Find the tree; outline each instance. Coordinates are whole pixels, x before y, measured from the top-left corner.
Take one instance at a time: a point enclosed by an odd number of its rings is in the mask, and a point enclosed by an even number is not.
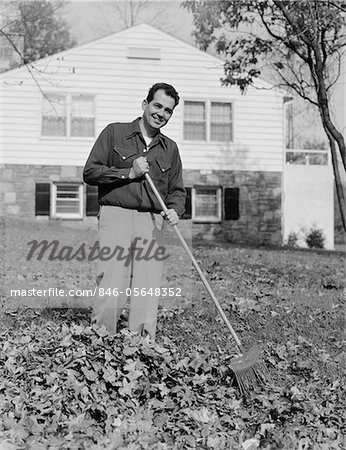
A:
[[[346,22],[346,0],[238,0],[222,1],[186,0],[182,5],[192,12],[195,27],[194,34],[197,44],[205,51],[213,47],[225,61],[224,70],[225,75],[221,81],[223,85],[237,85],[243,94],[265,67],[270,68],[276,76],[277,86],[289,88],[306,101],[318,108],[324,130],[329,142],[337,195],[344,229],[346,232],[346,217],[344,192],[342,187],[338,160],[341,159],[342,168],[346,171],[346,153],[345,140],[333,121],[330,112],[330,96],[333,88],[339,77],[343,54],[346,44],[345,26]]]
[[[71,36],[67,24],[56,12],[63,6],[63,1],[55,2],[47,0],[22,0],[15,2],[11,2],[13,18],[9,19],[7,23],[3,23],[0,29],[0,34],[10,42],[15,51],[20,54],[22,63],[27,64],[39,59],[67,49],[76,44],[76,42]],[[24,36],[24,47],[23,51],[16,46],[13,36]]]
[[[147,23],[154,25],[163,25],[164,27],[169,26],[165,19],[167,4],[164,0],[111,0],[104,5],[100,4],[99,9],[103,18],[102,29],[103,34],[105,30],[109,33],[116,31],[119,27],[124,28],[130,28],[144,21]]]
[[[140,0],[142,1],[134,0],[129,0],[126,2],[121,2],[115,1],[114,6],[125,28],[131,27],[137,24],[140,18],[142,13],[149,8],[151,3],[150,0]],[[155,13],[151,13],[151,17],[149,18],[149,22],[154,22],[158,16],[163,12],[161,8],[155,11]]]

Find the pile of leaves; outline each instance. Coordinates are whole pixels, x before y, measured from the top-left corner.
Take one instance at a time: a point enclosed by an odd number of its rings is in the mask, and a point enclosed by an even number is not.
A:
[[[10,336],[3,348],[2,359],[5,369],[5,376],[1,386],[1,412],[4,435],[37,449],[39,444],[72,448],[82,441],[87,449],[106,444],[127,448],[130,444],[137,443],[133,448],[148,447],[164,448],[174,443],[180,448],[191,445],[209,445],[220,449],[220,444],[229,441],[228,426],[237,429],[241,422],[232,424],[232,417],[240,402],[236,400],[231,371],[214,355],[195,349],[182,358],[169,343],[164,347],[157,344],[151,344],[139,336],[124,329],[116,336],[111,336],[102,328],[95,326],[83,326],[73,323],[69,325],[47,322],[44,327],[33,324],[26,329],[24,334]]]
[[[342,401],[345,390],[338,361],[331,361],[331,354],[317,352],[312,344],[302,337],[279,344],[270,342],[263,351],[265,385],[256,388],[245,398],[239,396],[234,376],[228,365],[230,346],[213,350],[195,345],[181,352],[179,345],[166,336],[159,345],[123,328],[113,337],[102,327],[90,324],[88,315],[79,317],[74,310],[60,311],[53,321],[34,311],[18,311],[15,319],[22,327],[11,326],[2,332],[1,364],[4,368],[0,386],[1,439],[9,445],[8,449],[132,449],[231,448],[249,449],[262,448],[341,449],[345,426]],[[173,321],[182,323],[188,310],[176,309],[159,313],[162,324]],[[321,371],[321,365],[331,365],[329,370]]]

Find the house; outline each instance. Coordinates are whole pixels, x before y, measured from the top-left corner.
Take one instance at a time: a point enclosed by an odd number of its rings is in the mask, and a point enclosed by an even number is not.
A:
[[[223,74],[223,61],[146,24],[142,24],[37,61],[33,66],[24,66],[1,74],[2,96],[2,130],[1,205],[3,214],[30,218],[71,219],[84,219],[97,214],[97,195],[95,188],[82,184],[82,169],[95,139],[109,122],[130,121],[141,115],[141,103],[151,85],[161,80],[174,85],[181,96],[181,102],[163,132],[176,141],[179,147],[184,167],[184,179],[188,194],[185,218],[192,222],[194,234],[217,237],[240,243],[267,244],[281,244],[283,237],[283,175],[285,163],[285,95],[263,80],[256,80],[256,88],[249,88],[245,96],[236,88],[221,86],[220,79]]]

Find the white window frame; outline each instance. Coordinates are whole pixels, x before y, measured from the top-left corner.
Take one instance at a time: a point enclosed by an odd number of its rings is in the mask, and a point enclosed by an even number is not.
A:
[[[192,187],[191,191],[192,213],[192,218],[193,222],[216,223],[221,222],[222,218],[222,189],[220,186],[204,185],[206,186],[201,185]],[[213,216],[201,216],[196,214],[196,198],[198,194],[197,192],[199,188],[214,190],[216,190],[217,202],[217,215]]]
[[[96,97],[94,94],[84,93],[75,93],[53,92],[45,92],[45,94],[48,98],[51,96],[60,96],[65,98],[66,125],[66,133],[64,136],[60,135],[47,135],[43,134],[43,104],[46,99],[41,95],[40,116],[40,138],[43,139],[55,140],[59,139],[64,140],[88,140],[95,139],[96,133]],[[72,112],[72,97],[84,96],[93,99],[94,113],[92,117],[94,120],[93,136],[71,136]]]
[[[183,102],[183,106],[185,109],[185,102],[205,103],[206,119],[205,121],[206,125],[206,140],[193,140],[184,138],[185,117],[184,110],[182,117],[182,141],[190,143],[202,143],[221,144],[234,143],[234,101],[230,99],[226,101],[227,100],[215,98],[208,99],[192,98],[185,98]],[[231,105],[231,110],[232,114],[230,126],[231,126],[231,141],[225,141],[211,140],[211,109],[212,103],[223,103]]]
[[[51,203],[50,207],[51,211],[51,218],[72,219],[82,219],[84,212],[83,205],[84,193],[83,184],[78,182],[54,182],[51,186]],[[71,185],[78,186],[79,202],[79,211],[75,213],[61,213],[57,212],[57,186],[62,186],[64,185]]]

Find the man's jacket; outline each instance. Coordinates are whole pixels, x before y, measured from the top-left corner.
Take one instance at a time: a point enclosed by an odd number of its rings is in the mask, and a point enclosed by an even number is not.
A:
[[[155,136],[148,147],[147,146],[140,130],[139,118],[130,123],[111,123],[101,132],[92,149],[83,171],[83,178],[85,183],[98,186],[98,199],[100,205],[111,205],[141,211],[148,211],[157,213],[162,210],[150,187],[144,177],[129,180],[129,174],[133,161],[140,156],[147,157],[149,164],[149,173],[162,196],[168,208],[173,208],[181,218],[185,209],[185,199],[186,193],[183,185],[181,160],[176,143],[160,132]]]

